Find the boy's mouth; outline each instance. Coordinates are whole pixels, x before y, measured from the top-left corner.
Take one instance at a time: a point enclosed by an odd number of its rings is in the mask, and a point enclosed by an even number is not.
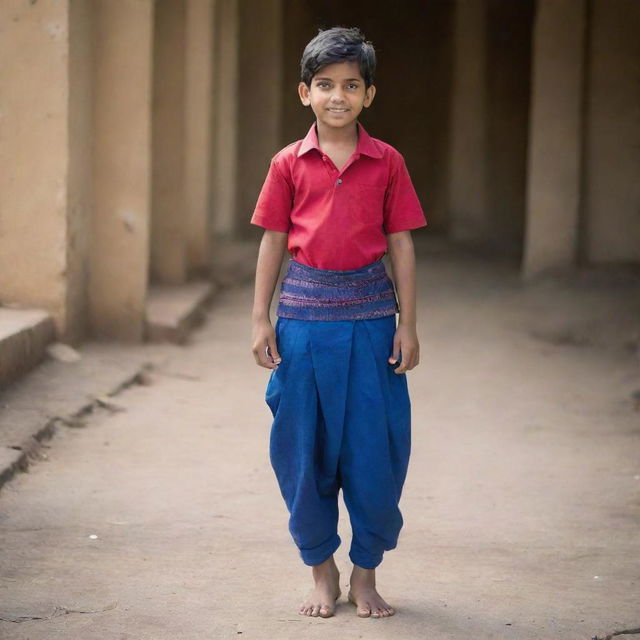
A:
[[[341,113],[348,111],[348,109],[346,108],[330,108],[328,109],[330,112]]]

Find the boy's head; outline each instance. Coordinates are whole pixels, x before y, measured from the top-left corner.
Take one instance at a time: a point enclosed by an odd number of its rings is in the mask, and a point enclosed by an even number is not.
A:
[[[331,64],[352,61],[357,63],[366,89],[374,83],[376,60],[375,51],[371,43],[366,41],[361,31],[357,28],[337,27],[322,31],[306,45],[301,61],[301,81],[309,87],[313,78],[321,68]]]
[[[362,33],[356,28],[347,28],[337,27],[319,33],[305,48],[301,62],[301,81],[298,87],[299,96],[303,105],[311,107],[316,117],[318,125],[334,128],[342,128],[355,127],[357,119],[362,109],[370,106],[376,92],[374,82],[375,62],[375,53],[372,44],[365,41]]]

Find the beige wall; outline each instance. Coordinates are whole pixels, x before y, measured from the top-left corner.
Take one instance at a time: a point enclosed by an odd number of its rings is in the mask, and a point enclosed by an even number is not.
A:
[[[58,328],[64,327],[65,317],[65,301],[67,185],[66,180],[68,165],[67,147],[68,95],[68,4],[64,2],[42,2],[31,5],[20,0],[4,1],[0,13],[0,59],[13,63],[0,65],[0,89],[2,93],[2,122],[0,146],[0,232],[3,240],[0,255],[0,294],[2,302],[20,302],[44,307],[56,316]]]
[[[185,202],[188,219],[187,248],[188,256],[188,268],[190,272],[205,272],[210,262],[212,199],[213,190],[211,181],[212,165],[212,114],[214,47],[214,0],[187,0],[186,6],[185,79]]]
[[[94,162],[94,183],[95,205],[91,236],[90,312],[92,332],[95,337],[139,341],[144,336],[144,315],[148,278],[151,199],[151,99],[153,0],[95,0],[94,120],[95,124]]]
[[[42,307],[52,313],[58,333],[65,339],[76,342],[82,335],[85,284],[83,268],[86,262],[86,219],[90,212],[91,192],[87,172],[91,141],[90,105],[87,101],[91,91],[89,42],[86,30],[90,21],[90,6],[75,0],[44,0],[34,3],[17,0],[5,0],[0,7],[0,59],[12,62],[0,65],[0,89],[2,93],[2,123],[0,143],[0,300]]]
[[[187,275],[187,250],[188,216],[186,211],[184,174],[185,154],[185,0],[156,1],[154,17],[152,155],[151,278],[157,282],[175,284],[185,282]]]
[[[490,234],[488,204],[487,125],[487,4],[486,0],[456,0],[452,35],[453,47],[452,82],[452,104],[450,141],[448,199],[450,220],[449,225],[451,237],[455,240],[467,243],[477,243],[486,242]]]
[[[238,85],[238,114],[241,125],[238,129],[238,162],[235,204],[239,221],[238,230],[245,233],[249,230],[249,221],[273,154],[280,149],[282,136],[283,60],[282,0],[245,0],[240,3],[239,22],[239,40],[241,44],[239,50],[238,71],[241,81]]]
[[[539,0],[535,24],[530,141],[529,147],[526,242],[524,264],[524,274],[529,277],[550,271],[572,267],[576,263],[580,206],[584,59],[586,7],[584,0]]]
[[[91,223],[94,203],[92,166],[93,148],[93,81],[94,75],[92,37],[94,4],[81,0],[72,0],[70,4],[69,21],[69,77],[70,81],[68,122],[69,130],[68,145],[69,163],[68,180],[66,297],[67,319],[65,334],[74,341],[80,341],[86,333],[90,258],[89,254]]]
[[[237,153],[238,137],[238,60],[239,0],[216,0],[215,12],[214,97],[213,113],[214,133],[214,152],[212,168],[213,202],[213,233],[219,237],[228,237],[235,233],[240,223],[236,208]]]
[[[282,107],[282,134],[281,143],[282,147],[304,136],[313,121],[313,115],[309,108],[303,107],[297,93],[297,87],[300,80],[300,71],[299,62],[304,48],[309,40],[317,34],[318,30],[315,24],[313,11],[310,3],[293,0],[284,0],[283,9],[283,30]]]
[[[488,7],[487,20],[487,110],[486,114],[487,144],[485,161],[487,169],[487,207],[490,231],[487,244],[502,253],[519,258],[522,251],[524,229],[529,107],[530,102],[531,36],[534,1],[491,0]]]
[[[589,61],[587,80],[587,121],[585,129],[584,214],[583,257],[591,263],[640,262],[640,3],[636,0],[596,0],[591,3]]]

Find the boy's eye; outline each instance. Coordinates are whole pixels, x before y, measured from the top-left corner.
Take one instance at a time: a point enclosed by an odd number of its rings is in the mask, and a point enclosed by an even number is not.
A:
[[[356,89],[358,88],[358,84],[352,83],[351,82],[348,86],[348,88],[352,89]]]
[[[329,83],[325,81],[321,81],[317,83],[317,86],[321,88],[325,88],[329,87]]]

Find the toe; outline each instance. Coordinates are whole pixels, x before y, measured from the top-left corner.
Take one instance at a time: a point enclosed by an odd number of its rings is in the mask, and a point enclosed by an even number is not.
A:
[[[312,610],[311,614],[313,617],[317,617],[319,615],[319,611],[320,609],[319,605],[314,605]]]
[[[326,605],[322,605],[320,609],[319,614],[321,617],[330,617],[332,614],[331,608]]]

